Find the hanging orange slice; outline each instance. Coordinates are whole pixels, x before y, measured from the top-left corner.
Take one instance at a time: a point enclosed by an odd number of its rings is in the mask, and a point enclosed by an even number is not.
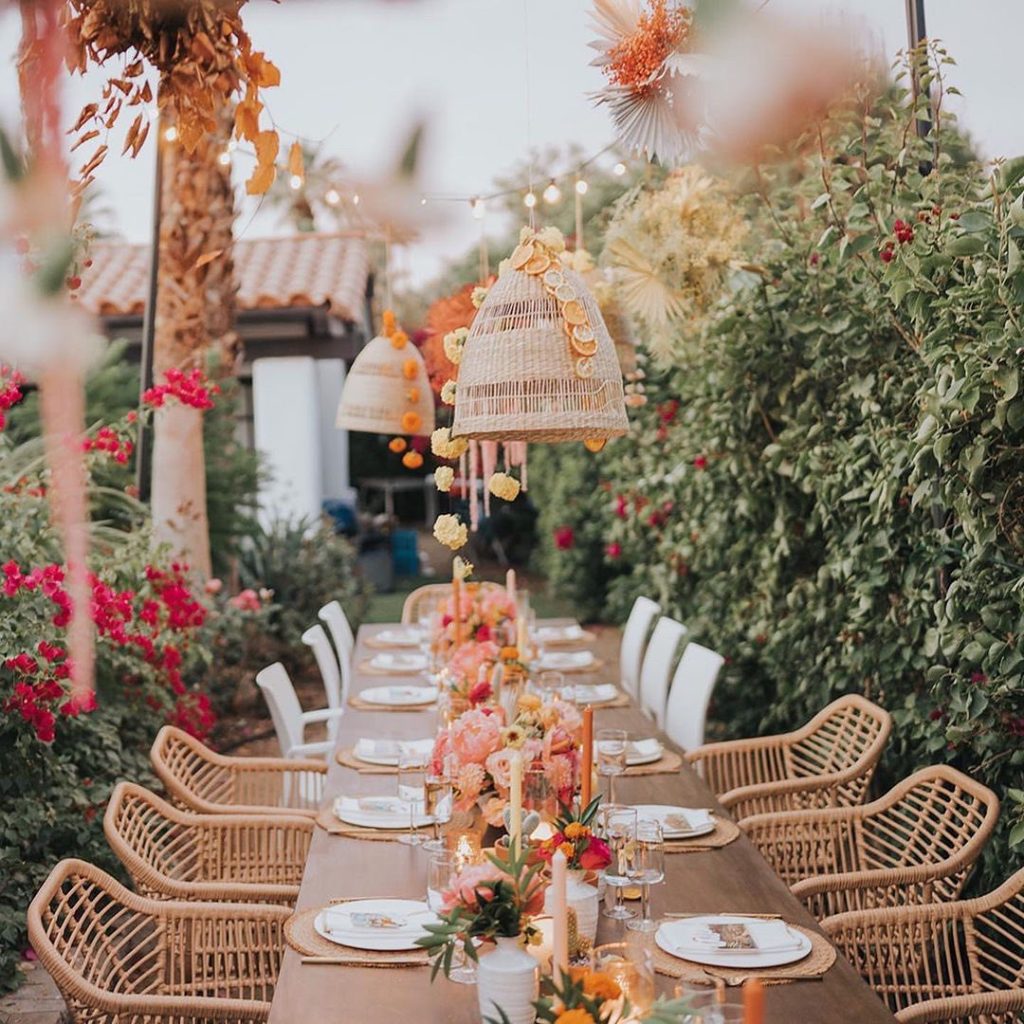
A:
[[[596,453],[601,451],[607,443],[607,438],[588,438],[583,441],[584,446],[589,452]]]
[[[510,258],[512,267],[517,270],[522,270],[534,255],[534,247],[532,243],[527,242],[519,245],[513,252]]]

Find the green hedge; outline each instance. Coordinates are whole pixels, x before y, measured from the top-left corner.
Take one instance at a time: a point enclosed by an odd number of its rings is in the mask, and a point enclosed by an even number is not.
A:
[[[897,723],[879,780],[886,785],[929,762],[950,762],[992,786],[1004,801],[1003,820],[984,863],[983,880],[995,883],[1019,864],[1023,840],[1024,712],[1024,402],[1019,376],[1024,331],[1022,158],[990,170],[968,160],[947,114],[926,140],[915,135],[915,110],[905,90],[895,88],[880,102],[837,116],[797,164],[766,170],[736,187],[751,222],[749,258],[753,266],[700,332],[681,333],[673,365],[648,381],[651,402],[635,419],[634,433],[595,457],[573,448],[559,472],[593,484],[577,506],[558,499],[556,515],[583,535],[616,574],[604,595],[609,613],[622,618],[636,593],[649,593],[728,659],[713,705],[715,734],[739,736],[793,727],[840,693],[860,692],[890,708]],[[572,550],[548,553],[556,572],[584,573],[592,595],[602,573]],[[927,77],[937,88],[950,60],[936,49]]]

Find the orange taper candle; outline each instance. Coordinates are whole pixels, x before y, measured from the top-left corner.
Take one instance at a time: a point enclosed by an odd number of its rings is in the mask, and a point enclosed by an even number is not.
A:
[[[747,981],[743,987],[744,1024],[764,1024],[764,987],[761,981],[755,978]]]
[[[580,772],[581,778],[581,811],[589,804],[592,798],[593,756],[593,706],[586,706],[583,711],[583,729]]]

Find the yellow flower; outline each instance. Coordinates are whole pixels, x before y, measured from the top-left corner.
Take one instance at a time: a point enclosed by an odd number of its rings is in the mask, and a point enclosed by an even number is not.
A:
[[[468,441],[464,438],[452,438],[450,428],[444,427],[434,430],[431,436],[431,449],[434,455],[444,459],[457,459],[468,450]]]
[[[584,1009],[580,1008],[575,1008],[561,1012],[555,1020],[555,1024],[596,1024],[592,1015]]]
[[[442,466],[435,470],[434,476],[436,488],[442,492],[449,492],[454,481],[454,469],[447,466]]]
[[[621,994],[621,989],[617,982],[608,976],[598,972],[587,972],[583,978],[583,988],[586,995],[605,1001],[617,999]]]
[[[418,452],[414,450],[410,450],[403,455],[402,462],[405,467],[412,470],[422,467],[423,463],[423,456]]]
[[[543,705],[540,697],[535,694],[525,693],[518,698],[518,709],[525,711],[534,711],[539,709]]]
[[[471,295],[471,301],[475,309],[479,309],[483,304],[489,291],[488,287],[482,286],[477,286],[473,288]]]
[[[390,441],[388,446],[390,451],[394,453],[399,454],[405,451],[407,447],[407,443],[404,438],[396,437]]]
[[[590,834],[590,829],[586,826],[579,822],[570,822],[563,831],[567,839],[574,840],[586,836]]]
[[[454,406],[456,393],[456,382],[453,380],[447,380],[442,386],[440,393],[440,398],[443,404]]]
[[[515,500],[520,491],[520,482],[506,473],[496,472],[490,478],[488,485],[489,491],[496,496],[510,502]]]
[[[410,410],[405,412],[401,418],[401,424],[402,430],[406,433],[413,434],[417,433],[422,426],[422,418],[418,412]]]
[[[556,254],[563,252],[566,248],[564,238],[561,232],[557,227],[549,226],[537,233],[536,238],[537,242],[546,247]]]
[[[434,536],[437,541],[453,550],[460,548],[466,544],[468,539],[468,531],[466,526],[460,522],[456,515],[445,514],[439,516],[435,522],[433,532]]]
[[[501,734],[502,744],[504,747],[517,749],[521,747],[526,738],[525,732],[518,726],[513,724],[503,729]]]

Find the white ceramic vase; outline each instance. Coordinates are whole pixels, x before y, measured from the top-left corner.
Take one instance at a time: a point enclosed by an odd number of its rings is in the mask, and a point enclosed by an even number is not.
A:
[[[536,1014],[532,1003],[538,998],[538,962],[520,944],[520,937],[496,937],[497,948],[479,958],[477,977],[479,1007],[482,1018],[500,1019],[499,1008],[503,1010],[511,1024],[534,1024]]]
[[[567,872],[567,884],[566,891],[568,908],[575,912],[578,935],[592,945],[595,941],[599,915],[599,892],[597,887],[585,881],[586,873],[583,869],[574,869]],[[553,908],[551,887],[549,886],[545,895],[545,912],[552,913]]]

